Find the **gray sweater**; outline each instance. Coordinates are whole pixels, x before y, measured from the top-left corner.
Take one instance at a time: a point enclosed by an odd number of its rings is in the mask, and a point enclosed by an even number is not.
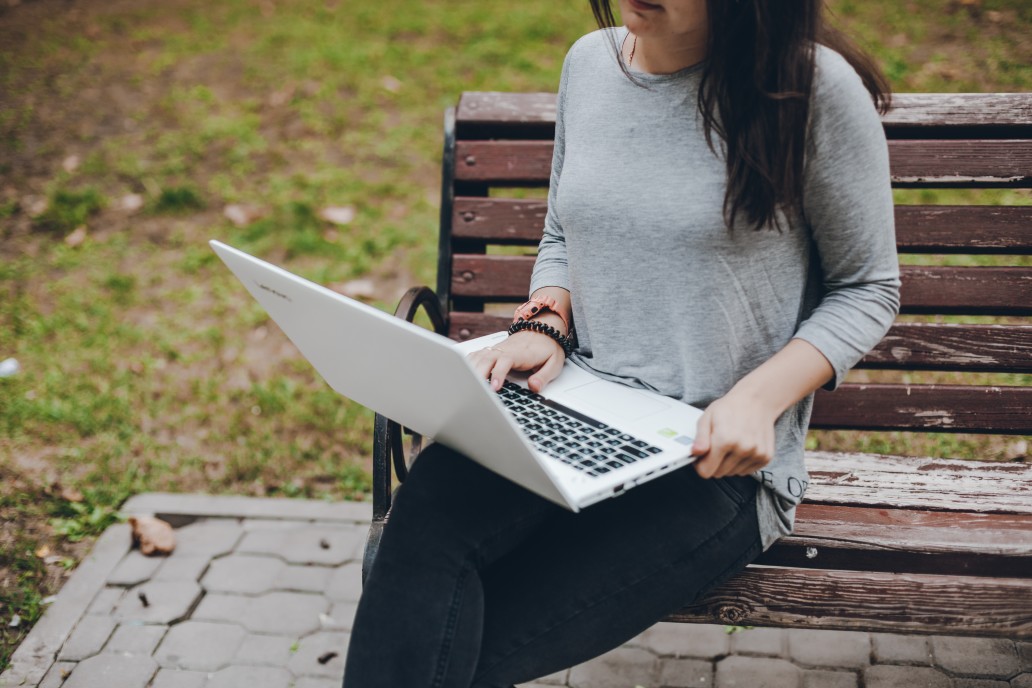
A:
[[[570,291],[579,348],[570,360],[604,377],[652,390],[703,408],[726,393],[738,380],[771,357],[795,337],[813,344],[834,366],[833,389],[860,358],[881,339],[897,314],[899,285],[887,148],[879,117],[857,74],[837,52],[818,47],[802,214],[785,218],[786,231],[756,231],[746,226],[727,228],[722,211],[726,185],[725,160],[707,147],[696,102],[701,73],[699,65],[668,75],[636,74],[649,88],[642,89],[625,78],[603,30],[578,39],[565,58],[559,90],[556,134],[547,217],[530,290],[556,285]],[[812,404],[812,395],[787,410],[777,421],[774,461],[753,476],[766,488],[757,491],[759,522],[765,548],[792,529],[794,511],[808,486],[803,447]],[[618,45],[627,31],[614,28]]]

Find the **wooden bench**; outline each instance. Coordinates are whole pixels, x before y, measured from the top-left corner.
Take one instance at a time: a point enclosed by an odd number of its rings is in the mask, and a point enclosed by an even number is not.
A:
[[[1026,461],[970,461],[808,451],[811,482],[792,536],[783,538],[740,576],[675,614],[670,620],[762,626],[783,626],[1032,638],[1032,466]],[[816,429],[1032,435],[1032,324],[1032,206],[955,206],[898,204],[896,210],[897,238],[902,260],[902,314],[885,339],[858,365],[880,383],[849,382],[833,393],[818,392],[811,427]],[[545,214],[554,132],[555,94],[467,93],[446,113],[437,290],[413,288],[403,298],[396,314],[409,320],[422,307],[436,330],[460,341],[505,328],[515,303],[524,300]],[[889,140],[893,185],[900,189],[1026,189],[1032,187],[1032,94],[898,94],[883,121]],[[378,415],[374,451],[374,519],[366,561],[372,560],[391,498],[392,470],[401,481],[420,441]],[[916,371],[949,371],[951,384],[909,384]],[[951,265],[956,254],[1006,256],[987,265]]]

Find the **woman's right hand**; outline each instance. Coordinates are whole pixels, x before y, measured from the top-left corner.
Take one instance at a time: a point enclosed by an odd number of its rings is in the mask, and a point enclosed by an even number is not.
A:
[[[528,385],[532,392],[539,392],[551,381],[559,375],[565,360],[565,354],[561,346],[548,335],[532,331],[522,331],[510,336],[500,344],[477,351],[469,355],[477,373],[490,381],[491,388],[495,391],[500,390],[509,370],[528,371],[535,371],[528,379]]]

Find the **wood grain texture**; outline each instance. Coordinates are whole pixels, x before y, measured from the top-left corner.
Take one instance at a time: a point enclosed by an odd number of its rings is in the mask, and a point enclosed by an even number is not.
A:
[[[871,572],[802,570],[785,568],[764,568],[753,566],[667,620],[684,622],[939,634],[975,635],[1019,639],[1032,638],[1032,597],[1027,579],[988,578]]]
[[[972,372],[1032,372],[1032,325],[965,325],[930,323],[897,323],[891,327],[885,338],[861,361],[858,367],[877,369],[961,371]],[[507,317],[482,313],[452,312],[448,336],[462,341],[505,329],[511,320]]]
[[[1008,140],[889,140],[890,168],[893,184],[902,187],[984,187],[1025,188],[1032,187],[1032,141],[1016,139]],[[549,184],[553,145],[551,141],[530,140],[524,141],[478,141],[458,141],[456,145],[456,179],[505,186],[519,185],[540,186]]]
[[[1032,372],[1032,325],[967,325],[932,323],[898,323],[892,326],[883,340],[863,358],[858,367],[868,368],[912,370],[942,370],[1004,372]]]
[[[935,511],[1032,515],[1032,464],[1021,462],[966,461],[935,458],[903,457],[872,454],[810,451],[806,453],[806,465],[810,475],[810,483],[805,494],[805,502],[813,504]]]
[[[899,430],[1017,434],[1032,433],[1032,387],[952,385],[843,384],[833,393],[821,390],[816,393],[810,427],[816,429]]]
[[[881,118],[890,136],[894,128],[984,127],[993,130],[1002,130],[1004,135],[1015,128],[1032,126],[1032,93],[1004,93],[988,94],[978,93],[944,94],[897,93],[893,95],[892,108]],[[556,93],[538,93],[467,92],[462,94],[457,111],[457,122],[469,124],[499,124],[514,123],[528,125],[554,124],[556,116]]]
[[[1032,315],[1032,268],[1016,267],[970,267],[906,266],[901,269],[902,288],[901,293],[902,313],[915,313],[999,315]],[[452,294],[457,296],[517,301],[526,297],[535,258],[531,256],[507,256],[458,254],[453,256],[452,275]]]
[[[954,574],[1032,578],[1032,515],[1005,515],[825,505],[805,502],[797,508],[795,534],[784,537],[761,556],[757,563],[789,567],[896,572]]]
[[[912,253],[1026,254],[1032,250],[1032,206],[916,206],[896,205],[895,210],[897,245],[900,252]]]
[[[895,207],[897,245],[900,252],[913,253],[1025,254],[1032,250],[1032,206],[904,206]],[[543,199],[522,199],[459,197],[455,199],[452,221],[453,237],[482,240],[488,243],[534,245],[540,240],[547,210],[547,201]]]

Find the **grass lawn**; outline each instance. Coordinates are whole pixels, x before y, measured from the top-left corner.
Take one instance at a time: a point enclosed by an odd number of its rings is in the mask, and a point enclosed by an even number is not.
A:
[[[17,358],[22,371],[0,381],[0,668],[97,534],[117,518],[117,508],[127,496],[144,489],[362,500],[368,492],[372,414],[330,392],[209,250],[205,240],[217,237],[327,284],[365,292],[371,302],[389,309],[410,284],[434,282],[442,113],[465,90],[555,91],[565,49],[594,25],[585,3],[409,0],[350,3],[340,0],[170,0],[159,4],[120,0],[25,0],[0,4],[0,301],[0,359]],[[1025,91],[1032,85],[1032,6],[1025,0],[833,0],[837,18],[877,55],[899,91]],[[811,446],[1006,458],[1028,455],[1026,440],[822,433],[811,436]],[[937,202],[1032,203],[1029,193],[989,192],[967,196],[938,194]],[[327,207],[351,218],[343,225],[325,219]]]

